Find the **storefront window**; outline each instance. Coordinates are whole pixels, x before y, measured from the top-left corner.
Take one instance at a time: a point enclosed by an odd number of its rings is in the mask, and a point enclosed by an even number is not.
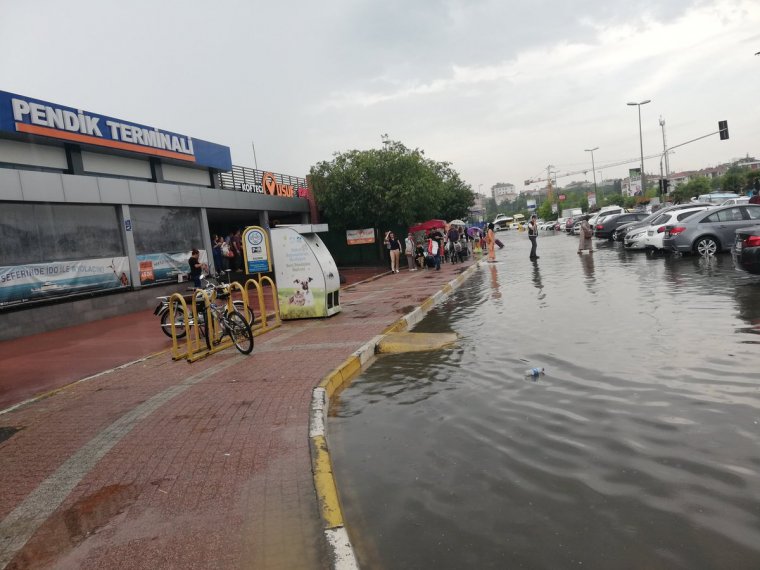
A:
[[[0,265],[8,266],[56,261],[103,258],[123,255],[124,251],[116,209],[112,206],[95,205],[4,203],[0,211]]]
[[[134,229],[134,238],[137,255],[162,252],[188,252],[194,248],[202,249],[202,237],[199,210],[186,208],[152,207],[141,207],[133,206],[129,209]]]

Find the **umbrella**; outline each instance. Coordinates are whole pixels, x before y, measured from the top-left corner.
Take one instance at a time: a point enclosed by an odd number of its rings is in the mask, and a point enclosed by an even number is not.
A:
[[[467,233],[472,237],[478,235],[480,232],[480,228],[476,227],[473,226],[473,227],[468,228]]]
[[[450,221],[449,224],[451,226],[466,226],[465,222],[461,220],[457,219]]]

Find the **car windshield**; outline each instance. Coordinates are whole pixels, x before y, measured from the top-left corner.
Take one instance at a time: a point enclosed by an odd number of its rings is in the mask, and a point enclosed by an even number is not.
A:
[[[688,211],[677,215],[677,220],[680,221],[685,219],[700,211],[701,210],[697,210],[693,211]]]

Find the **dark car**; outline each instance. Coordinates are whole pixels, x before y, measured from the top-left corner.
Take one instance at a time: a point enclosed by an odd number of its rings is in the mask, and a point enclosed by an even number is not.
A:
[[[742,228],[735,230],[735,240],[732,252],[735,267],[740,270],[748,272],[755,275],[760,275],[760,227],[754,227]]]
[[[648,214],[644,212],[634,212],[608,216],[601,219],[595,224],[594,230],[597,238],[612,240],[614,232],[620,225],[641,221],[648,217]]]
[[[712,255],[724,250],[730,250],[735,242],[735,231],[742,228],[760,226],[760,205],[729,205],[710,209],[678,222],[675,226],[668,229],[663,241],[663,247],[670,250],[684,252],[693,252],[703,255]]]

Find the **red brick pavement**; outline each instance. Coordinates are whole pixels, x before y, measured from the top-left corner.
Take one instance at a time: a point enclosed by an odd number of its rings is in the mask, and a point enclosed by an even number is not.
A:
[[[347,288],[342,294],[343,312],[328,319],[292,321],[256,339],[255,351],[248,358],[228,350],[193,364],[172,361],[166,353],[63,389],[48,397],[0,416],[0,426],[21,429],[0,445],[0,560],[9,559],[8,568],[320,568],[328,564],[312,479],[308,435],[310,398],[313,387],[350,354],[467,267],[444,265],[441,271],[402,272]],[[7,540],[22,534],[34,512],[40,520],[21,549],[9,547]],[[96,344],[101,354],[108,350],[105,331],[98,338],[71,338],[72,346]],[[110,427],[130,416],[129,427],[111,435]],[[67,351],[59,346],[61,353],[48,353],[46,359],[61,362]],[[37,492],[53,481],[55,490],[45,495]]]

